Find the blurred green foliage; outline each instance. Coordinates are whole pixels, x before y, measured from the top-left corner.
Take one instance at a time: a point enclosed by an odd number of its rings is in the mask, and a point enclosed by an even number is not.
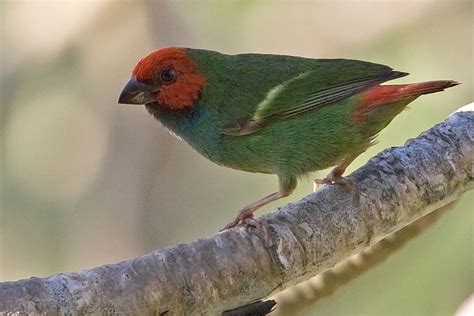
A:
[[[413,103],[410,111],[402,114],[380,134],[379,143],[356,160],[349,173],[385,147],[398,145],[444,119],[457,108],[473,100],[473,1],[231,1],[7,1],[0,2],[1,57],[0,150],[1,176],[0,243],[0,280],[8,280],[82,269],[130,258],[158,248],[212,234],[226,223],[240,207],[274,191],[277,177],[244,173],[215,166],[166,132],[140,107],[116,105],[118,94],[137,60],[151,50],[169,45],[206,48],[228,53],[259,52],[299,55],[317,58],[342,57],[379,62],[412,74],[402,82],[450,79],[461,81],[462,85],[442,93],[423,97]],[[469,193],[431,229],[382,265],[302,313],[308,315],[450,315],[473,290],[473,194]],[[266,210],[307,195],[311,189],[310,181],[302,181],[296,193]]]

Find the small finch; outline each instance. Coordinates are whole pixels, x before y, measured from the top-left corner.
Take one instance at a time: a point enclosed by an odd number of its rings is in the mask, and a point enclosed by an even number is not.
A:
[[[384,128],[411,102],[421,95],[442,91],[459,83],[448,80],[396,85],[381,85],[381,83],[408,75],[386,66],[363,61],[343,59],[313,59],[289,56],[262,54],[247,54],[229,55],[207,50],[170,47],[153,52],[139,61],[119,98],[119,103],[145,105],[148,111],[167,128],[184,140],[198,152],[217,164],[236,169],[255,173],[276,174],[279,180],[278,191],[244,207],[226,229],[241,223],[254,224],[253,214],[255,210],[271,202],[287,196],[294,191],[298,178],[311,172],[335,166],[325,178],[314,182],[321,184],[342,184],[351,187],[351,182],[342,176],[349,164],[372,144],[376,135]]]

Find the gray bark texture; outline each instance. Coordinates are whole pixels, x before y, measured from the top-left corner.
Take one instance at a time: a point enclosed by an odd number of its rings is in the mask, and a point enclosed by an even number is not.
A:
[[[260,218],[263,228],[238,227],[193,242],[155,251],[134,259],[79,272],[59,274],[46,278],[36,278],[0,283],[0,312],[39,314],[99,314],[212,315],[253,302],[311,277],[371,244],[375,243],[419,218],[455,200],[474,187],[474,112],[471,105],[451,115],[448,119],[400,147],[389,148],[370,159],[368,163],[349,176],[360,192],[359,203],[345,187],[335,185],[327,186],[295,203],[289,204]]]

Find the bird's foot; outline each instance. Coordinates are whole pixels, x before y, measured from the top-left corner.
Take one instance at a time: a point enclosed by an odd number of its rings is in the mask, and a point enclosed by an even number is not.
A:
[[[317,179],[313,180],[314,186],[314,191],[320,186],[326,184],[332,185],[335,184],[341,185],[345,187],[351,193],[353,200],[354,205],[359,205],[360,192],[352,181],[340,175],[335,175],[335,174],[331,172],[330,174],[323,179]]]
[[[228,224],[222,229],[219,231],[223,231],[236,226],[240,224],[242,224],[248,227],[262,228],[262,223],[258,220],[253,217],[253,213],[256,209],[249,208],[246,208],[242,209],[234,220]]]

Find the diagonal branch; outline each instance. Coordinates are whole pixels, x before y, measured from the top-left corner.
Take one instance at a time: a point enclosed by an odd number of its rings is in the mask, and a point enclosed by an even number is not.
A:
[[[55,275],[48,278],[38,278],[0,283],[0,312],[15,312],[55,314],[100,313],[156,314],[161,315],[214,314],[246,304],[309,278],[351,255],[380,240],[417,219],[455,200],[474,187],[474,112],[471,105],[414,139],[408,141],[405,146],[387,149],[373,158],[365,165],[349,176],[361,193],[359,205],[355,205],[350,193],[340,186],[328,186],[296,203],[290,204],[262,217],[264,229],[235,228],[207,238],[150,253],[135,259],[79,272]]]
[[[273,316],[286,315],[296,315],[303,311],[305,308],[313,306],[321,299],[332,294],[339,288],[365,273],[374,267],[382,263],[407,243],[432,226],[445,213],[456,205],[458,200],[456,200],[420,218],[401,229],[391,234],[377,243],[365,248],[364,250],[339,262],[333,267],[306,281],[302,282],[297,285],[276,293],[272,298],[278,303],[278,307]]]

